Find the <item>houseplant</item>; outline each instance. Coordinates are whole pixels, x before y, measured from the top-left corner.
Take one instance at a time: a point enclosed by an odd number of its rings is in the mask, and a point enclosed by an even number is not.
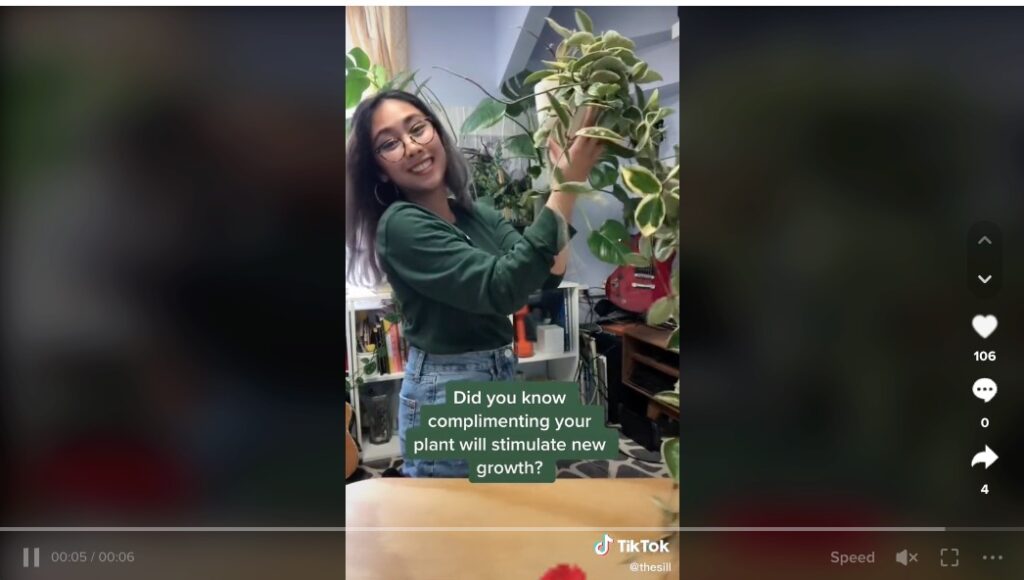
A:
[[[678,212],[679,204],[678,153],[668,158],[659,157],[659,146],[664,137],[663,121],[673,110],[660,106],[658,89],[646,94],[640,86],[661,80],[662,76],[634,53],[635,42],[613,30],[595,34],[591,19],[583,10],[575,10],[575,28],[565,27],[548,17],[547,24],[562,38],[544,69],[526,75],[515,83],[519,92],[502,90],[505,99],[492,95],[476,81],[443,68],[479,87],[486,95],[462,128],[463,134],[490,126],[506,118],[514,119],[531,96],[518,96],[530,87],[541,84],[536,103],[547,119],[534,130],[528,115],[525,122],[515,121],[525,130],[531,130],[532,142],[528,148],[521,134],[514,137],[517,148],[533,153],[539,167],[549,172],[565,192],[588,196],[610,194],[624,204],[623,220],[608,220],[598,228],[589,227],[588,247],[596,258],[614,265],[650,266],[653,260],[666,261],[674,255],[678,244]],[[605,142],[607,153],[585,182],[564,182],[544,153],[549,137],[568,155],[567,141],[575,135],[597,138]],[[663,281],[670,289],[668,295],[655,302],[647,312],[647,322],[654,326],[679,319],[678,272],[668,281]],[[597,125],[573,131],[586,108],[600,109]],[[634,225],[640,230],[639,252],[631,251],[627,226]],[[678,351],[679,328],[673,329],[667,347]],[[546,190],[535,188],[536,193],[545,194]]]

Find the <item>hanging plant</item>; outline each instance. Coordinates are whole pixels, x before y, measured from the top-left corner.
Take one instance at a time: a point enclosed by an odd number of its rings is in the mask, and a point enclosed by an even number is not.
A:
[[[574,135],[603,140],[608,154],[592,171],[587,182],[563,182],[556,170],[554,176],[562,191],[580,194],[604,193],[616,197],[624,206],[623,221],[610,220],[589,235],[588,246],[597,259],[616,265],[649,266],[653,259],[666,260],[674,254],[678,244],[678,210],[679,204],[678,155],[665,159],[659,158],[659,147],[664,138],[664,120],[673,110],[660,106],[658,89],[646,93],[642,86],[662,80],[662,76],[635,54],[635,42],[615,31],[595,32],[590,17],[578,8],[575,12],[575,28],[566,27],[548,17],[547,23],[562,39],[554,51],[554,60],[544,61],[546,68],[531,74],[524,82],[552,86],[538,103],[548,116],[532,137],[535,145],[553,139],[563,151],[568,151],[568,142]],[[647,322],[652,325],[679,320],[678,273],[669,283],[671,292],[653,304],[647,314]],[[600,109],[596,126],[577,129],[576,125],[587,109]],[[636,225],[642,237],[639,253],[631,250],[627,233],[628,225]],[[678,351],[679,332],[677,327],[669,337],[668,347]]]

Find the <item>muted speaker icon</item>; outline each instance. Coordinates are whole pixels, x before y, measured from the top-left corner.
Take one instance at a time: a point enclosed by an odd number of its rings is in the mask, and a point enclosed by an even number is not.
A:
[[[910,553],[906,548],[897,553],[895,557],[896,561],[904,566],[908,566],[910,562],[911,563],[918,561],[918,553]]]

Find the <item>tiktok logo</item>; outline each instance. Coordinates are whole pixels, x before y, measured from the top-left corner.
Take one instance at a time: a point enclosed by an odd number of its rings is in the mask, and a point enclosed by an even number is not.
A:
[[[595,543],[594,548],[595,553],[600,556],[604,556],[608,554],[610,550],[610,546],[613,539],[610,535],[604,534],[602,539]]]

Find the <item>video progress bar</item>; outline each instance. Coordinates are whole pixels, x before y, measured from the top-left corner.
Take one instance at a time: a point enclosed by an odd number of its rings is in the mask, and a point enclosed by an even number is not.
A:
[[[506,527],[456,526],[438,527],[423,526],[411,527],[377,527],[0,527],[0,532],[176,532],[220,533],[235,532],[333,533],[346,532],[360,533],[373,532],[561,532],[662,531],[687,533],[770,532],[788,533],[841,532],[917,533],[954,532],[1024,532],[1024,527],[798,527],[623,527],[619,526],[599,527]]]

